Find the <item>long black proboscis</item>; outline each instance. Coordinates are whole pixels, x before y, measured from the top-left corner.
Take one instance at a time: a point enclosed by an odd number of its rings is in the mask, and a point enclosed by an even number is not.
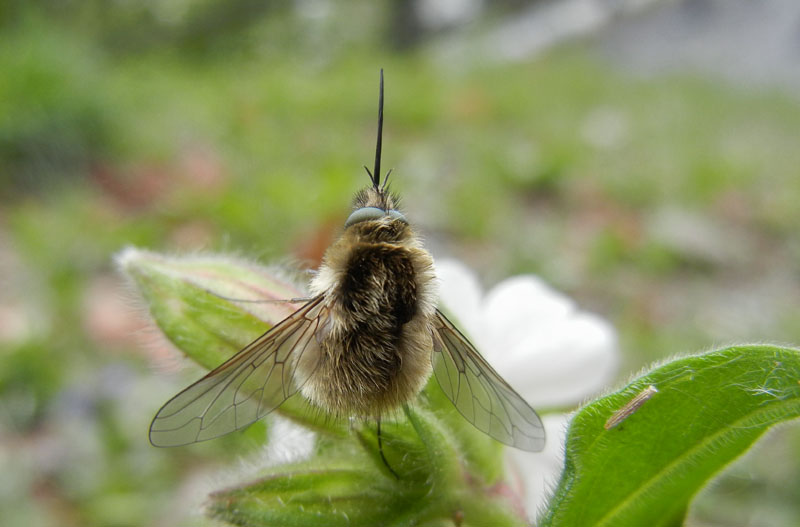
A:
[[[383,113],[384,97],[384,87],[383,68],[380,71],[379,107],[378,118],[378,124],[377,141],[374,169],[371,175],[374,188],[378,188],[380,184],[380,168],[382,144]]]

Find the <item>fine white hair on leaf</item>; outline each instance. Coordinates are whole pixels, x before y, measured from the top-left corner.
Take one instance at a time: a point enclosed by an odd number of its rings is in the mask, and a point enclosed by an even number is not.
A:
[[[131,246],[127,246],[114,255],[114,262],[122,279],[120,286],[119,293],[122,302],[124,302],[133,315],[141,321],[141,326],[133,332],[133,336],[146,352],[152,368],[157,372],[173,374],[183,368],[185,360],[181,352],[166,336],[157,326],[129,268],[138,258],[154,253]]]
[[[316,440],[316,433],[276,414],[270,415],[268,434],[269,438],[265,447],[248,455],[241,457],[235,466],[212,472],[203,473],[195,484],[202,492],[195,491],[195,495],[206,497],[216,491],[241,485],[244,482],[251,481],[263,476],[266,469],[276,466],[301,461],[310,457],[313,453]],[[202,512],[205,504],[198,502],[195,510]]]

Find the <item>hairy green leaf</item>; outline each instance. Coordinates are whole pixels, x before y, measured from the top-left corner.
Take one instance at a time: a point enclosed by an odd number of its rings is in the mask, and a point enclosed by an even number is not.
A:
[[[593,402],[579,411],[572,421],[568,433],[564,474],[540,526],[671,526],[681,524],[689,501],[712,476],[745,451],[772,425],[800,416],[800,351],[772,346],[742,346],[674,360],[639,378],[618,392]]]

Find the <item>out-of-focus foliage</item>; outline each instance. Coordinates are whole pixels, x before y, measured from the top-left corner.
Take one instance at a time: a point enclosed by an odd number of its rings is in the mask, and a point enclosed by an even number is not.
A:
[[[156,450],[147,443],[147,425],[160,404],[199,372],[174,373],[177,361],[124,296],[109,257],[127,243],[167,251],[226,248],[268,262],[291,259],[315,263],[347,214],[351,193],[366,181],[360,165],[370,164],[374,145],[377,71],[386,69],[387,89],[384,161],[404,197],[407,216],[424,230],[436,254],[453,253],[481,269],[489,281],[518,272],[537,272],[613,320],[621,331],[630,371],[668,352],[691,351],[724,341],[763,340],[800,341],[798,294],[800,201],[800,105],[788,95],[748,90],[689,77],[630,78],[591,53],[591,41],[523,63],[445,62],[425,46],[395,52],[396,8],[380,2],[274,4],[208,1],[198,2],[7,2],[0,6],[0,454],[0,516],[7,525],[174,525],[199,521],[188,516],[208,489],[221,487],[213,469],[259,447],[264,428],[184,449]],[[697,517],[721,523],[768,513],[771,525],[796,525],[799,517],[800,437],[788,428],[769,437],[770,445],[735,467],[696,506]]]

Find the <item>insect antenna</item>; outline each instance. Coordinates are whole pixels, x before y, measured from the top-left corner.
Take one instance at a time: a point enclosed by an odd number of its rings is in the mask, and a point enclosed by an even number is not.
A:
[[[380,170],[382,143],[383,114],[384,98],[384,85],[383,70],[381,67],[380,74],[379,103],[377,140],[374,170],[371,172],[365,167],[372,181],[374,190],[379,190],[380,184]]]

